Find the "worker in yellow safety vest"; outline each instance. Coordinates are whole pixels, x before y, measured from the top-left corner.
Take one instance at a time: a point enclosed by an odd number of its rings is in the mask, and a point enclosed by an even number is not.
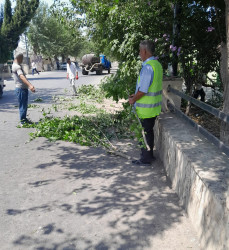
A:
[[[154,141],[154,132],[153,130],[156,118],[160,114],[161,110],[162,100],[162,84],[163,72],[162,67],[160,63],[154,55],[155,50],[155,46],[153,42],[148,40],[145,40],[140,43],[139,50],[139,54],[143,62],[141,71],[137,80],[136,89],[135,93],[129,97],[129,104],[133,105],[140,120],[145,133],[145,138],[148,145],[148,149],[142,146],[141,149],[141,156],[139,160],[133,160],[132,163],[138,165],[150,165],[155,158],[153,153]]]

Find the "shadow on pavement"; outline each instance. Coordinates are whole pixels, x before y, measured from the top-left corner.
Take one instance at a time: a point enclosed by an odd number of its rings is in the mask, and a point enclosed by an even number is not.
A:
[[[49,89],[48,93],[46,88],[37,88],[37,91],[34,93],[29,92],[29,104],[43,104],[41,103],[48,104],[53,104],[53,97],[56,95],[60,96],[60,89],[58,88]],[[18,109],[18,102],[14,90],[6,90],[8,91],[4,91],[3,97],[0,100],[0,111],[2,112],[5,110],[7,110],[7,112],[11,112],[10,108],[11,109]],[[38,97],[42,99],[42,101],[41,102],[37,102],[35,101]],[[67,95],[63,93],[64,96],[68,96]],[[64,93],[64,88],[63,91]]]
[[[109,156],[101,149],[89,148],[63,142],[55,142],[57,144],[45,143],[36,149],[45,159],[48,153],[53,160],[39,164],[33,164],[33,171],[41,173],[37,178],[37,182],[29,182],[27,187],[32,189],[39,197],[39,191],[43,193],[44,188],[55,191],[59,195],[55,197],[44,195],[39,206],[34,206],[28,202],[25,209],[8,209],[6,212],[8,216],[15,217],[19,216],[19,220],[29,216],[35,220],[39,219],[38,215],[44,216],[46,220],[36,234],[22,234],[14,240],[13,244],[23,249],[35,249],[39,250],[60,249],[142,249],[151,247],[151,239],[158,235],[162,236],[167,229],[172,227],[184,216],[181,208],[178,204],[178,197],[168,187],[169,183],[166,179],[161,162],[156,162],[155,168],[134,166],[125,160],[120,158]],[[55,215],[55,220],[51,219]]]
[[[57,80],[66,79],[66,77],[42,77],[36,76],[38,77],[33,78],[35,77],[27,77],[28,80],[32,82],[35,81],[37,81],[40,80],[38,81],[43,80]]]

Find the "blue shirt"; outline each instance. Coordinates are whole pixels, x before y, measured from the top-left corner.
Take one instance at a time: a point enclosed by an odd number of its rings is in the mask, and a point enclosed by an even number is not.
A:
[[[148,93],[148,90],[151,85],[153,81],[154,75],[154,71],[152,67],[148,64],[145,64],[150,60],[156,60],[154,56],[153,56],[149,58],[142,63],[142,68],[140,72],[140,81],[138,85],[138,79],[137,81],[135,94],[139,91],[146,93]]]

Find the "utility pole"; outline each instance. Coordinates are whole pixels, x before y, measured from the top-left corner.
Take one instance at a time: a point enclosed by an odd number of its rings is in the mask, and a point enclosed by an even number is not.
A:
[[[25,40],[26,54],[27,60],[27,64],[29,68],[29,60],[28,53],[28,49],[27,36],[26,31],[24,32]]]

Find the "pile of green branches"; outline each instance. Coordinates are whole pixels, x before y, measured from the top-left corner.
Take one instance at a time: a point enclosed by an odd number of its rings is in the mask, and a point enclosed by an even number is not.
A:
[[[123,111],[114,114],[109,114],[99,113],[95,116],[72,116],[74,117],[65,116],[64,118],[54,117],[46,115],[38,123],[34,123],[29,125],[24,125],[24,127],[32,127],[36,129],[35,132],[30,133],[31,139],[38,137],[45,137],[52,141],[60,140],[72,142],[77,143],[83,146],[91,146],[96,147],[101,146],[108,149],[111,147],[111,140],[117,140],[127,138],[133,138],[130,123],[131,125],[131,118],[127,112]]]

